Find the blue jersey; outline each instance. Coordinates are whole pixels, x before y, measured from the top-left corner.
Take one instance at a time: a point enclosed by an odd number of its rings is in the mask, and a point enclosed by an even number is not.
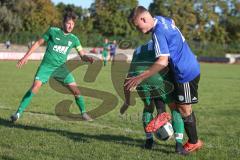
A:
[[[117,45],[115,44],[111,44],[110,47],[110,52],[111,54],[115,54],[117,47]]]
[[[176,81],[181,83],[188,82],[192,80],[197,77],[200,73],[200,67],[198,62],[195,56],[192,52],[180,31],[179,30],[175,25],[173,20],[172,19],[160,16],[156,16],[154,19],[155,21],[154,26],[152,30],[152,39],[154,44],[155,56],[157,58],[160,56],[169,56],[169,61]]]

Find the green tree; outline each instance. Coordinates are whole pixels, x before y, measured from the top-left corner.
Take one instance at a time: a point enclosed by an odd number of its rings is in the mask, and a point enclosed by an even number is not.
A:
[[[130,11],[133,7],[137,6],[137,0],[114,0],[116,1],[108,0],[95,0],[95,1],[94,5],[93,3],[91,9],[91,14],[93,19],[94,29],[98,30],[101,33],[105,36],[119,36],[126,37],[127,35],[131,35],[133,31],[128,23],[127,18],[128,14],[129,15]]]
[[[13,13],[10,9],[9,11],[6,6],[1,6],[0,9],[0,33],[7,35],[11,35],[9,34],[16,32],[20,30],[22,26],[22,21],[18,15]]]
[[[228,3],[229,8],[228,10],[225,14],[226,19],[225,17],[222,21],[222,24],[225,28],[229,38],[228,41],[230,43],[234,43],[239,44],[240,40],[240,1],[238,0],[233,0],[229,2]]]
[[[214,0],[199,1],[195,0],[154,0],[151,4],[149,8],[150,12],[154,15],[159,15],[167,16],[173,18],[177,26],[179,27],[186,39],[192,41],[192,40],[201,42],[205,43],[209,41],[213,41],[219,43],[225,43],[227,38],[227,34],[223,26],[220,25],[220,15],[216,12],[216,8],[221,8],[220,5],[224,6],[224,3],[220,3],[220,1]]]
[[[45,31],[51,25],[59,25],[60,23],[60,17],[59,13],[56,9],[52,2],[49,0],[34,0],[36,1],[30,0],[18,0],[16,6],[17,11],[21,13],[23,21],[24,31],[27,31],[33,33],[41,33]]]
[[[194,10],[194,1],[192,0],[154,0],[153,3],[151,3],[149,7],[149,11],[153,14],[151,15],[160,15],[173,18],[177,26],[178,26],[185,37],[187,39],[191,41],[196,33],[196,28],[197,21]]]

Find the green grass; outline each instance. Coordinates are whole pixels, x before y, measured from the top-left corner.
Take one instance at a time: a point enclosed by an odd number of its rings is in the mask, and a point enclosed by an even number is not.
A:
[[[239,101],[240,93],[240,65],[212,64],[201,64],[202,72],[199,91],[200,102],[194,108],[197,118],[198,129],[199,137],[206,143],[203,149],[186,157],[177,156],[174,152],[174,141],[158,142],[151,151],[142,149],[141,146],[144,142],[144,135],[141,122],[142,102],[138,100],[136,106],[132,107],[128,110],[127,115],[119,116],[119,108],[123,101],[118,97],[119,102],[117,107],[110,112],[98,118],[93,122],[69,121],[60,120],[55,114],[55,105],[63,99],[73,100],[72,96],[59,93],[53,90],[48,84],[43,86],[38,94],[33,99],[32,103],[19,121],[15,124],[11,124],[8,120],[9,116],[14,113],[23,95],[31,85],[36,70],[40,62],[30,62],[20,70],[15,68],[16,62],[1,61],[0,64],[0,133],[0,159],[7,159],[11,160],[20,159],[66,159],[103,160],[113,159],[128,160],[163,159],[220,159],[240,159],[240,129],[239,125],[240,115]],[[103,91],[109,92],[116,96],[118,96],[112,85],[110,73],[111,72],[110,65],[102,69],[99,75],[94,83],[83,82],[83,75],[87,67],[81,67],[73,72],[77,82],[82,86],[92,88]],[[88,110],[96,108],[102,100],[86,97],[86,104]],[[73,104],[71,108],[71,112],[78,113],[77,107]]]

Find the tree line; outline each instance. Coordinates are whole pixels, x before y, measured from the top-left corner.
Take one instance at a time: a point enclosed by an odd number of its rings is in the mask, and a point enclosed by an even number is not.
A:
[[[56,26],[61,27],[61,22],[63,14],[68,11],[74,11],[78,16],[74,32],[80,39],[83,45],[91,47],[96,46],[101,43],[105,36],[111,40],[115,39],[124,46],[133,48],[146,42],[151,37],[148,35],[143,35],[131,27],[128,22],[127,18],[132,8],[138,5],[138,0],[95,0],[90,7],[86,9],[73,5],[68,5],[61,3],[55,5],[49,0],[0,0],[0,41],[10,40],[14,43],[25,44],[30,41],[38,38],[46,31],[49,26]],[[148,9],[152,15],[160,15],[173,18],[176,24],[183,34],[195,52],[199,55],[221,56],[227,52],[231,52],[235,53],[240,52],[240,0],[153,0]]]

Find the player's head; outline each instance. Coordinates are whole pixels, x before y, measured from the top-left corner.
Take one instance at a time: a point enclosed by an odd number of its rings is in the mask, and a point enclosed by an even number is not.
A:
[[[75,25],[75,22],[77,18],[76,14],[73,12],[69,12],[65,13],[65,14],[63,18],[63,28],[65,33],[69,33],[72,32],[73,29]]]
[[[137,29],[143,33],[147,33],[153,28],[154,24],[154,20],[150,13],[149,12],[145,7],[141,6],[136,6],[138,7],[133,8],[128,18],[129,22],[134,25]]]
[[[104,43],[108,43],[109,42],[108,38],[105,38],[104,41]]]

